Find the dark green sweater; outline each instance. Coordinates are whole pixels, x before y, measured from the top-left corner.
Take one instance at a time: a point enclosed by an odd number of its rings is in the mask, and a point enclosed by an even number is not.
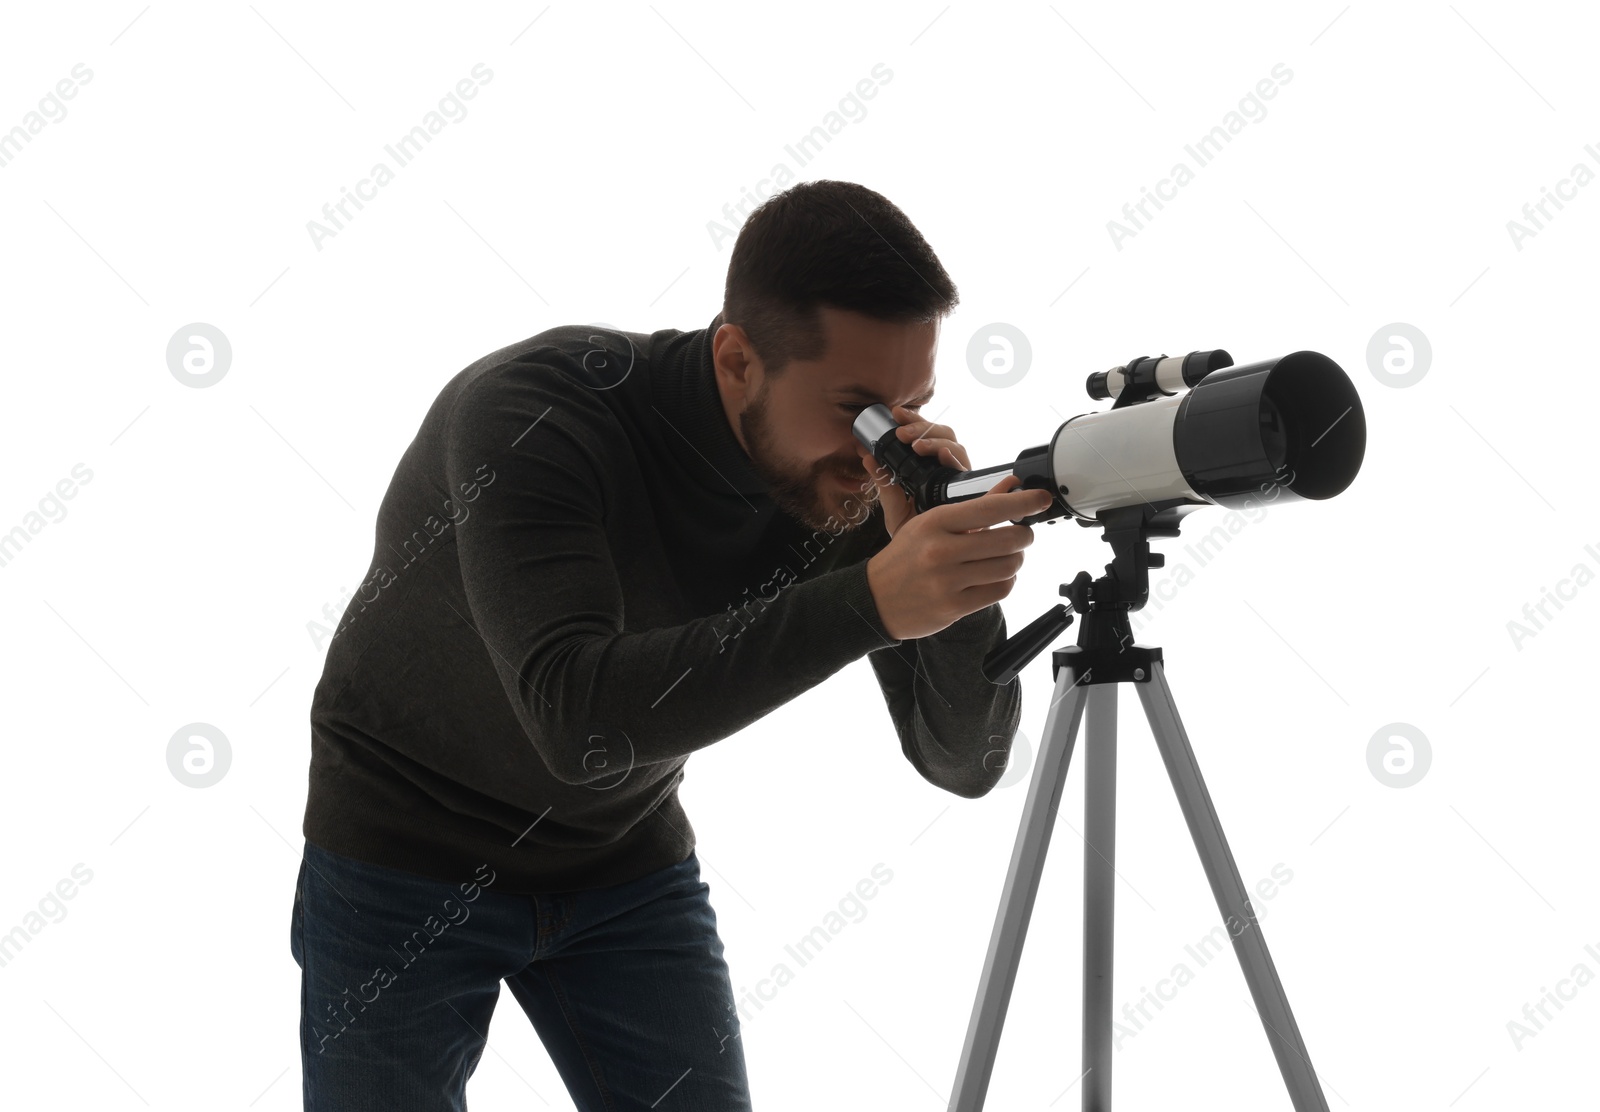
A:
[[[869,590],[865,560],[888,542],[879,507],[852,533],[809,529],[777,509],[730,428],[712,373],[709,329],[643,334],[574,325],[552,329],[494,352],[457,373],[442,389],[403,456],[378,511],[374,556],[332,639],[311,707],[312,755],[303,834],[313,844],[357,859],[445,880],[463,880],[487,862],[501,892],[574,891],[620,883],[684,860],[696,843],[677,793],[689,754],[745,728],[864,655],[877,674],[904,756],[924,779],[963,798],[986,794],[1000,778],[1020,714],[1020,682],[991,686],[979,672],[982,656],[1006,634],[999,604],[974,612],[934,636],[901,642],[887,636]],[[793,746],[771,750],[771,765],[803,758]],[[864,735],[878,726],[859,721],[840,728]]]

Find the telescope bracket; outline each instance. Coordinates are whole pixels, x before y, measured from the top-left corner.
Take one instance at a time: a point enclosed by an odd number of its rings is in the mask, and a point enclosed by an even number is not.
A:
[[[982,671],[992,683],[1005,684],[1073,622],[1073,613],[1081,617],[1077,645],[1053,653],[1053,672],[1072,666],[1082,683],[1147,682],[1152,664],[1161,660],[1160,648],[1134,645],[1128,614],[1144,606],[1149,590],[1148,569],[1164,566],[1164,555],[1149,551],[1150,537],[1178,537],[1181,517],[1199,505],[1177,501],[1100,510],[1097,519],[1077,519],[1082,526],[1103,528],[1102,539],[1112,546],[1113,559],[1099,579],[1082,570],[1070,583],[1060,584],[1059,592],[1072,606],[1056,605],[987,655]]]

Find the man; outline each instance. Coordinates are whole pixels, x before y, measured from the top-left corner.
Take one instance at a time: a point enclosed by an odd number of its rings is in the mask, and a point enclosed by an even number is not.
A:
[[[983,497],[922,512],[852,438],[853,417],[874,401],[893,405],[902,438],[951,467],[971,468],[953,430],[918,415],[933,393],[938,326],[958,296],[933,251],[898,207],[859,184],[818,180],[775,195],[747,218],[730,259],[722,313],[705,329],[643,334],[560,326],[489,354],[450,379],[426,415],[379,507],[373,565],[334,634],[311,708],[312,764],[290,947],[302,970],[302,1044],[306,1108],[460,1110],[504,980],[529,1017],[579,1109],[723,1112],[750,1107],[737,1011],[690,824],[676,795],[689,754],[743,729],[863,655],[872,663],[906,759],[927,780],[961,797],[981,797],[999,780],[1020,713],[1019,684],[989,685],[978,665],[1006,631],[997,602],[1010,592],[1032,531],[1010,523],[1043,509],[1049,497],[1005,479]]]

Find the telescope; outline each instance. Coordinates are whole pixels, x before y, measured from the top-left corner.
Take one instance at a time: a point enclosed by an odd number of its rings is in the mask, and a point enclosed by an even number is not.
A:
[[[1110,409],[1078,415],[1060,424],[1049,443],[1022,450],[1013,462],[967,472],[945,467],[898,439],[891,409],[878,403],[862,411],[851,426],[854,436],[912,497],[919,511],[983,495],[1006,474],[1017,474],[1022,488],[1050,490],[1053,504],[1016,522],[1028,525],[1069,517],[1085,527],[1101,527],[1115,557],[1099,581],[1084,572],[1061,590],[1076,611],[1142,608],[1148,596],[1148,569],[1164,566],[1164,555],[1149,552],[1149,537],[1177,537],[1182,517],[1204,505],[1241,506],[1253,499],[1322,500],[1339,494],[1354,480],[1364,456],[1366,429],[1361,400],[1347,374],[1328,356],[1307,350],[1236,367],[1227,351],[1219,349],[1178,356],[1142,356],[1087,378],[1086,389],[1093,399],[1115,399]],[[995,684],[1006,683],[1072,621],[1067,605],[1059,603],[989,654],[982,671]]]
[[[1056,499],[1050,508],[1020,521],[1026,525],[1070,515],[1084,525],[1098,524],[1105,510],[1142,505],[1174,522],[1189,510],[1207,504],[1236,506],[1273,488],[1291,500],[1329,498],[1343,491],[1359,472],[1367,433],[1360,399],[1349,378],[1333,360],[1314,351],[1298,351],[1282,357],[1235,367],[1228,352],[1219,349],[1178,356],[1141,357],[1088,377],[1086,388],[1092,399],[1115,399],[1109,409],[1075,416],[1060,425],[1049,443],[1021,451],[1013,462],[973,471],[954,470],[923,456],[893,435],[897,425],[889,408],[879,403],[862,411],[853,424],[855,439],[892,472],[922,510],[983,495],[1006,473],[1016,473],[1023,487],[1050,490]]]
[[[1048,443],[1025,449],[1010,463],[968,472],[946,467],[897,439],[892,411],[881,403],[863,410],[851,427],[856,438],[912,497],[919,511],[983,495],[1008,472],[1024,487],[1051,491],[1052,504],[1019,525],[1070,517],[1084,527],[1100,527],[1114,557],[1098,579],[1083,571],[1059,589],[1071,605],[1058,604],[987,654],[981,671],[993,684],[1006,684],[1080,615],[1077,643],[1052,653],[1055,687],[954,1083],[948,1112],[981,1112],[1074,746],[1085,723],[1084,900],[1081,1098],[1084,1112],[1110,1112],[1114,1039],[1112,990],[1115,884],[1117,690],[1128,684],[1140,699],[1295,1112],[1329,1112],[1327,1103],[1167,683],[1163,649],[1134,643],[1128,615],[1148,599],[1148,569],[1165,565],[1163,555],[1149,551],[1150,537],[1177,536],[1182,516],[1205,505],[1246,506],[1254,499],[1323,500],[1344,492],[1359,471],[1367,441],[1364,413],[1354,385],[1333,359],[1309,350],[1237,367],[1221,349],[1139,358],[1087,377],[1087,393],[1112,406],[1063,421]]]

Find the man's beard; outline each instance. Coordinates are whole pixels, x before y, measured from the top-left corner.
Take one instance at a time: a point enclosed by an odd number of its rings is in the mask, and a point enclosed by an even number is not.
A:
[[[855,530],[865,523],[878,497],[876,488],[861,467],[859,457],[853,460],[854,468],[829,459],[817,461],[809,471],[800,472],[786,468],[774,451],[768,408],[767,388],[765,383],[760,393],[739,415],[740,427],[752,468],[769,486],[769,494],[780,510],[810,528],[837,535]],[[832,483],[834,474],[852,481],[854,489],[847,490]],[[837,502],[823,494],[837,491]]]

